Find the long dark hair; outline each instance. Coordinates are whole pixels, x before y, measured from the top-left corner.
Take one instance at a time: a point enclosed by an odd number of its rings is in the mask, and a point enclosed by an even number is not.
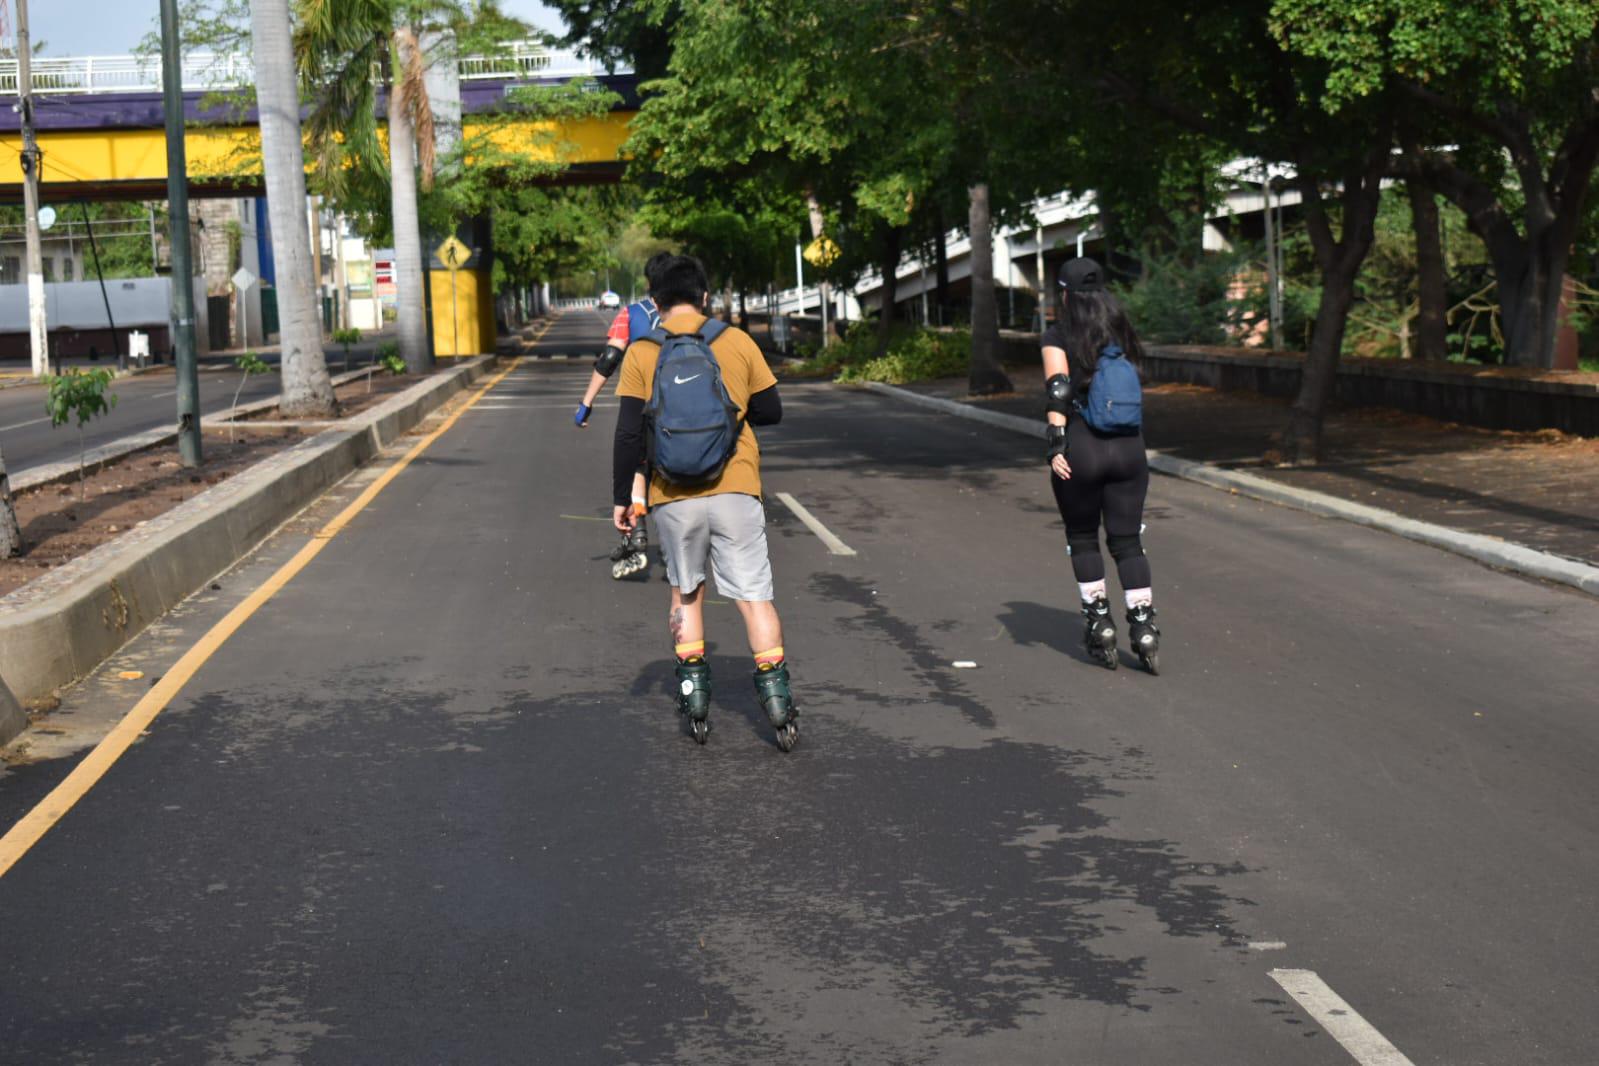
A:
[[[1101,350],[1112,345],[1119,346],[1133,363],[1141,361],[1143,354],[1138,338],[1121,305],[1113,295],[1103,290],[1077,291],[1068,292],[1060,290],[1057,321],[1062,322],[1071,379],[1075,382],[1084,382],[1094,373]]]

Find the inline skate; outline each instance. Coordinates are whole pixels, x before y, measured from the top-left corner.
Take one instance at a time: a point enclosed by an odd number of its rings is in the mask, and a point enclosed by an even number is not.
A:
[[[678,686],[678,711],[687,718],[690,730],[696,742],[702,745],[706,743],[710,729],[708,718],[711,702],[711,674],[709,665],[703,658],[677,663],[676,674]]]
[[[624,535],[620,543],[610,554],[612,565],[611,571],[613,578],[619,580],[646,570],[649,566],[648,545],[646,529],[642,517],[632,531]]]
[[[1136,653],[1145,669],[1152,675],[1158,675],[1159,630],[1155,623],[1156,612],[1152,605],[1145,604],[1129,608],[1126,617],[1129,628],[1129,639],[1132,649]]]
[[[796,745],[799,737],[797,721],[798,715],[790,689],[790,681],[786,663],[774,666],[757,669],[753,676],[754,685],[759,699],[766,714],[776,733],[777,746],[785,753],[792,751]]]
[[[1118,655],[1116,643],[1117,634],[1107,601],[1101,598],[1082,603],[1082,612],[1086,622],[1084,636],[1085,648],[1090,657],[1098,661],[1108,669],[1115,670],[1118,665]]]

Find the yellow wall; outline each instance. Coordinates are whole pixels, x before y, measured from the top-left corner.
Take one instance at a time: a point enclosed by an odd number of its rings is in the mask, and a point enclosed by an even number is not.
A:
[[[490,271],[481,269],[462,269],[455,272],[453,306],[451,272],[447,270],[430,270],[434,349],[437,356],[472,355],[493,353],[495,344],[495,323]]]
[[[114,129],[108,130],[40,132],[38,141],[44,154],[43,183],[164,181],[167,175],[165,133],[158,129]],[[484,133],[499,149],[540,161],[557,160],[568,163],[604,163],[617,161],[632,112],[612,112],[602,116],[561,123],[466,118],[467,135]],[[255,177],[261,170],[258,130],[252,127],[190,127],[185,136],[188,169],[192,178]],[[0,134],[0,158],[14,158],[21,150],[20,134]]]
[[[165,180],[167,173],[166,142],[163,130],[128,129],[124,130],[40,132],[38,139],[44,158],[41,179],[43,184],[140,180]],[[185,137],[188,168],[192,176],[255,175],[260,173],[258,134],[254,128],[209,128],[189,130]],[[8,154],[21,152],[21,135],[0,134],[0,147]]]

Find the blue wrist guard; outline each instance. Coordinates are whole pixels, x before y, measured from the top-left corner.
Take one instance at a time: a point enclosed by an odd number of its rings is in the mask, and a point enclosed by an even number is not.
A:
[[[585,426],[591,412],[591,406],[580,402],[574,414],[574,422],[576,426],[581,427]]]

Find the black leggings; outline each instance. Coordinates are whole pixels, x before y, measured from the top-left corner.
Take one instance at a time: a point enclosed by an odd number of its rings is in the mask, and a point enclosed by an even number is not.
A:
[[[1107,546],[1116,563],[1123,590],[1152,587],[1151,570],[1141,544],[1140,531],[1150,475],[1142,436],[1107,437],[1098,435],[1080,418],[1071,418],[1068,430],[1068,461],[1073,475],[1069,480],[1049,474],[1057,504],[1065,524],[1074,573],[1079,584],[1104,580],[1106,572],[1099,542],[1100,517],[1103,512]]]

